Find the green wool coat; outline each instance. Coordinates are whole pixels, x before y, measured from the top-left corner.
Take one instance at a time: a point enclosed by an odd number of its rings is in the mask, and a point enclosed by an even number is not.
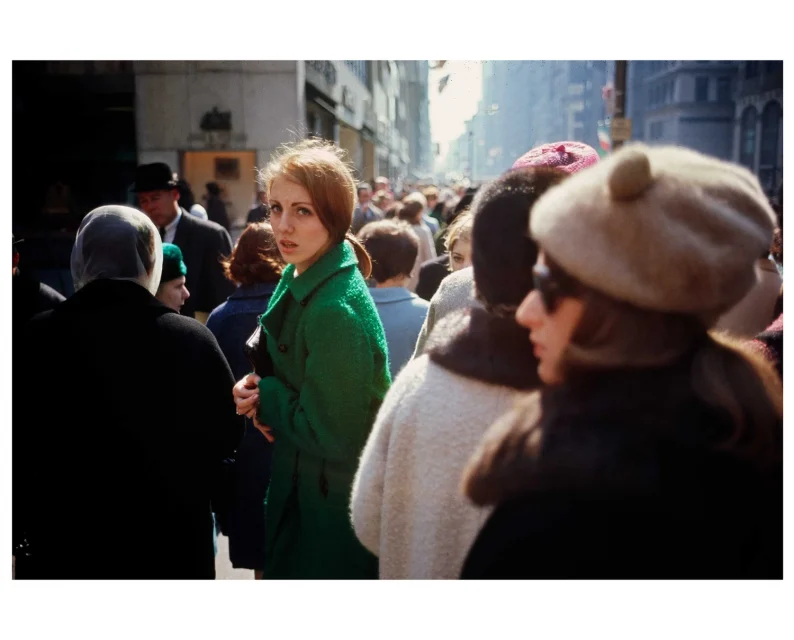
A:
[[[268,351],[273,360],[275,375],[260,380],[260,421],[273,428],[275,439],[271,480],[266,500],[267,521],[265,579],[378,578],[378,560],[358,542],[348,515],[352,484],[361,454],[390,381],[386,340],[377,311],[363,278],[352,246],[345,241],[329,250],[304,273],[295,278],[293,265],[287,266],[260,323],[266,335]]]

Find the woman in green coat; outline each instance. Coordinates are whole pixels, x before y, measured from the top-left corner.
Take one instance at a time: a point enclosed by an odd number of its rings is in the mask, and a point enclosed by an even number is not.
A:
[[[259,176],[269,195],[272,231],[287,266],[260,324],[276,374],[262,379],[251,373],[236,384],[234,392],[238,412],[252,417],[267,438],[275,441],[271,481],[266,500],[266,535],[265,579],[378,578],[377,560],[357,540],[350,521],[349,506],[353,477],[374,420],[390,383],[386,342],[382,326],[364,278],[369,277],[372,262],[364,249],[349,232],[355,200],[355,182],[334,145],[309,140],[282,151]]]

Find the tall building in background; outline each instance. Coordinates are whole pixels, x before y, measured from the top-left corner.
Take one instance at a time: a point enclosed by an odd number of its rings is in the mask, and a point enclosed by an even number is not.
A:
[[[372,180],[380,174],[395,180],[424,175],[432,169],[426,61],[313,60],[309,61],[121,61],[13,62],[13,158],[14,228],[21,231],[65,229],[71,235],[84,214],[101,203],[135,202],[131,189],[137,164],[164,161],[190,183],[199,200],[208,182],[220,183],[233,225],[242,226],[256,193],[255,175],[280,145],[312,134],[333,141],[345,150],[359,180]]]
[[[767,193],[773,195],[782,182],[782,103],[783,61],[631,61],[628,66],[628,95],[627,116],[633,120],[633,139],[652,144],[672,144],[684,146],[724,159],[743,164],[757,175]]]
[[[495,177],[512,166],[513,162],[531,148],[545,143],[563,140],[578,140],[594,146],[598,145],[598,122],[605,117],[605,107],[601,95],[607,76],[607,63],[603,61],[484,61],[483,66],[483,97],[476,114],[472,117],[458,143],[459,148],[472,139],[468,154],[472,155],[471,164],[459,164],[455,169],[478,181]]]

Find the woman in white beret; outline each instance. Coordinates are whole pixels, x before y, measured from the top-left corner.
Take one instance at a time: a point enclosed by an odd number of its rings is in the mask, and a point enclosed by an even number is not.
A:
[[[632,145],[545,193],[532,210],[531,233],[541,249],[534,271],[535,287],[516,312],[518,322],[528,328],[545,388],[521,408],[502,418],[488,433],[464,475],[464,490],[475,503],[498,505],[470,551],[462,572],[463,578],[697,579],[782,578],[782,384],[772,367],[709,328],[756,284],[755,261],[773,237],[774,215],[756,178],[744,168],[680,148]]]

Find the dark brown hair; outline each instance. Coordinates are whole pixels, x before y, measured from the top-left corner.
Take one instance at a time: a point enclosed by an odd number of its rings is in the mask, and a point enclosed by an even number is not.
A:
[[[356,186],[351,169],[342,159],[344,151],[332,143],[317,139],[307,139],[292,145],[285,145],[273,158],[266,168],[259,172],[258,182],[267,190],[269,199],[271,186],[275,178],[282,177],[301,185],[308,191],[322,223],[329,233],[334,244],[339,244],[346,240],[351,243],[357,256],[359,269],[366,279],[370,276],[372,267],[371,260],[365,249],[350,231],[357,194]]]
[[[692,315],[677,314],[642,309],[607,296],[576,281],[546,254],[546,263],[551,271],[577,284],[573,293],[584,305],[582,317],[562,358],[561,367],[565,378],[603,369],[665,366],[676,362],[693,353],[691,376],[692,389],[703,402],[724,411],[731,416],[735,429],[723,446],[760,461],[769,461],[776,449],[776,430],[782,419],[782,384],[772,366],[726,335],[708,329],[704,320]]]
[[[251,285],[260,283],[275,282],[279,280],[284,265],[279,251],[275,243],[272,229],[270,223],[266,222],[250,223],[241,234],[230,256],[222,262],[225,276],[233,282],[239,285]]]
[[[409,195],[403,200],[401,208],[397,214],[400,220],[403,220],[412,224],[418,224],[420,219],[421,214],[425,208],[422,202],[415,199],[410,199]]]
[[[400,276],[410,277],[415,264],[418,253],[418,239],[407,223],[390,220],[383,220],[367,224],[358,232],[358,237],[372,258],[373,262],[372,276],[376,282],[381,283],[392,278]]]

